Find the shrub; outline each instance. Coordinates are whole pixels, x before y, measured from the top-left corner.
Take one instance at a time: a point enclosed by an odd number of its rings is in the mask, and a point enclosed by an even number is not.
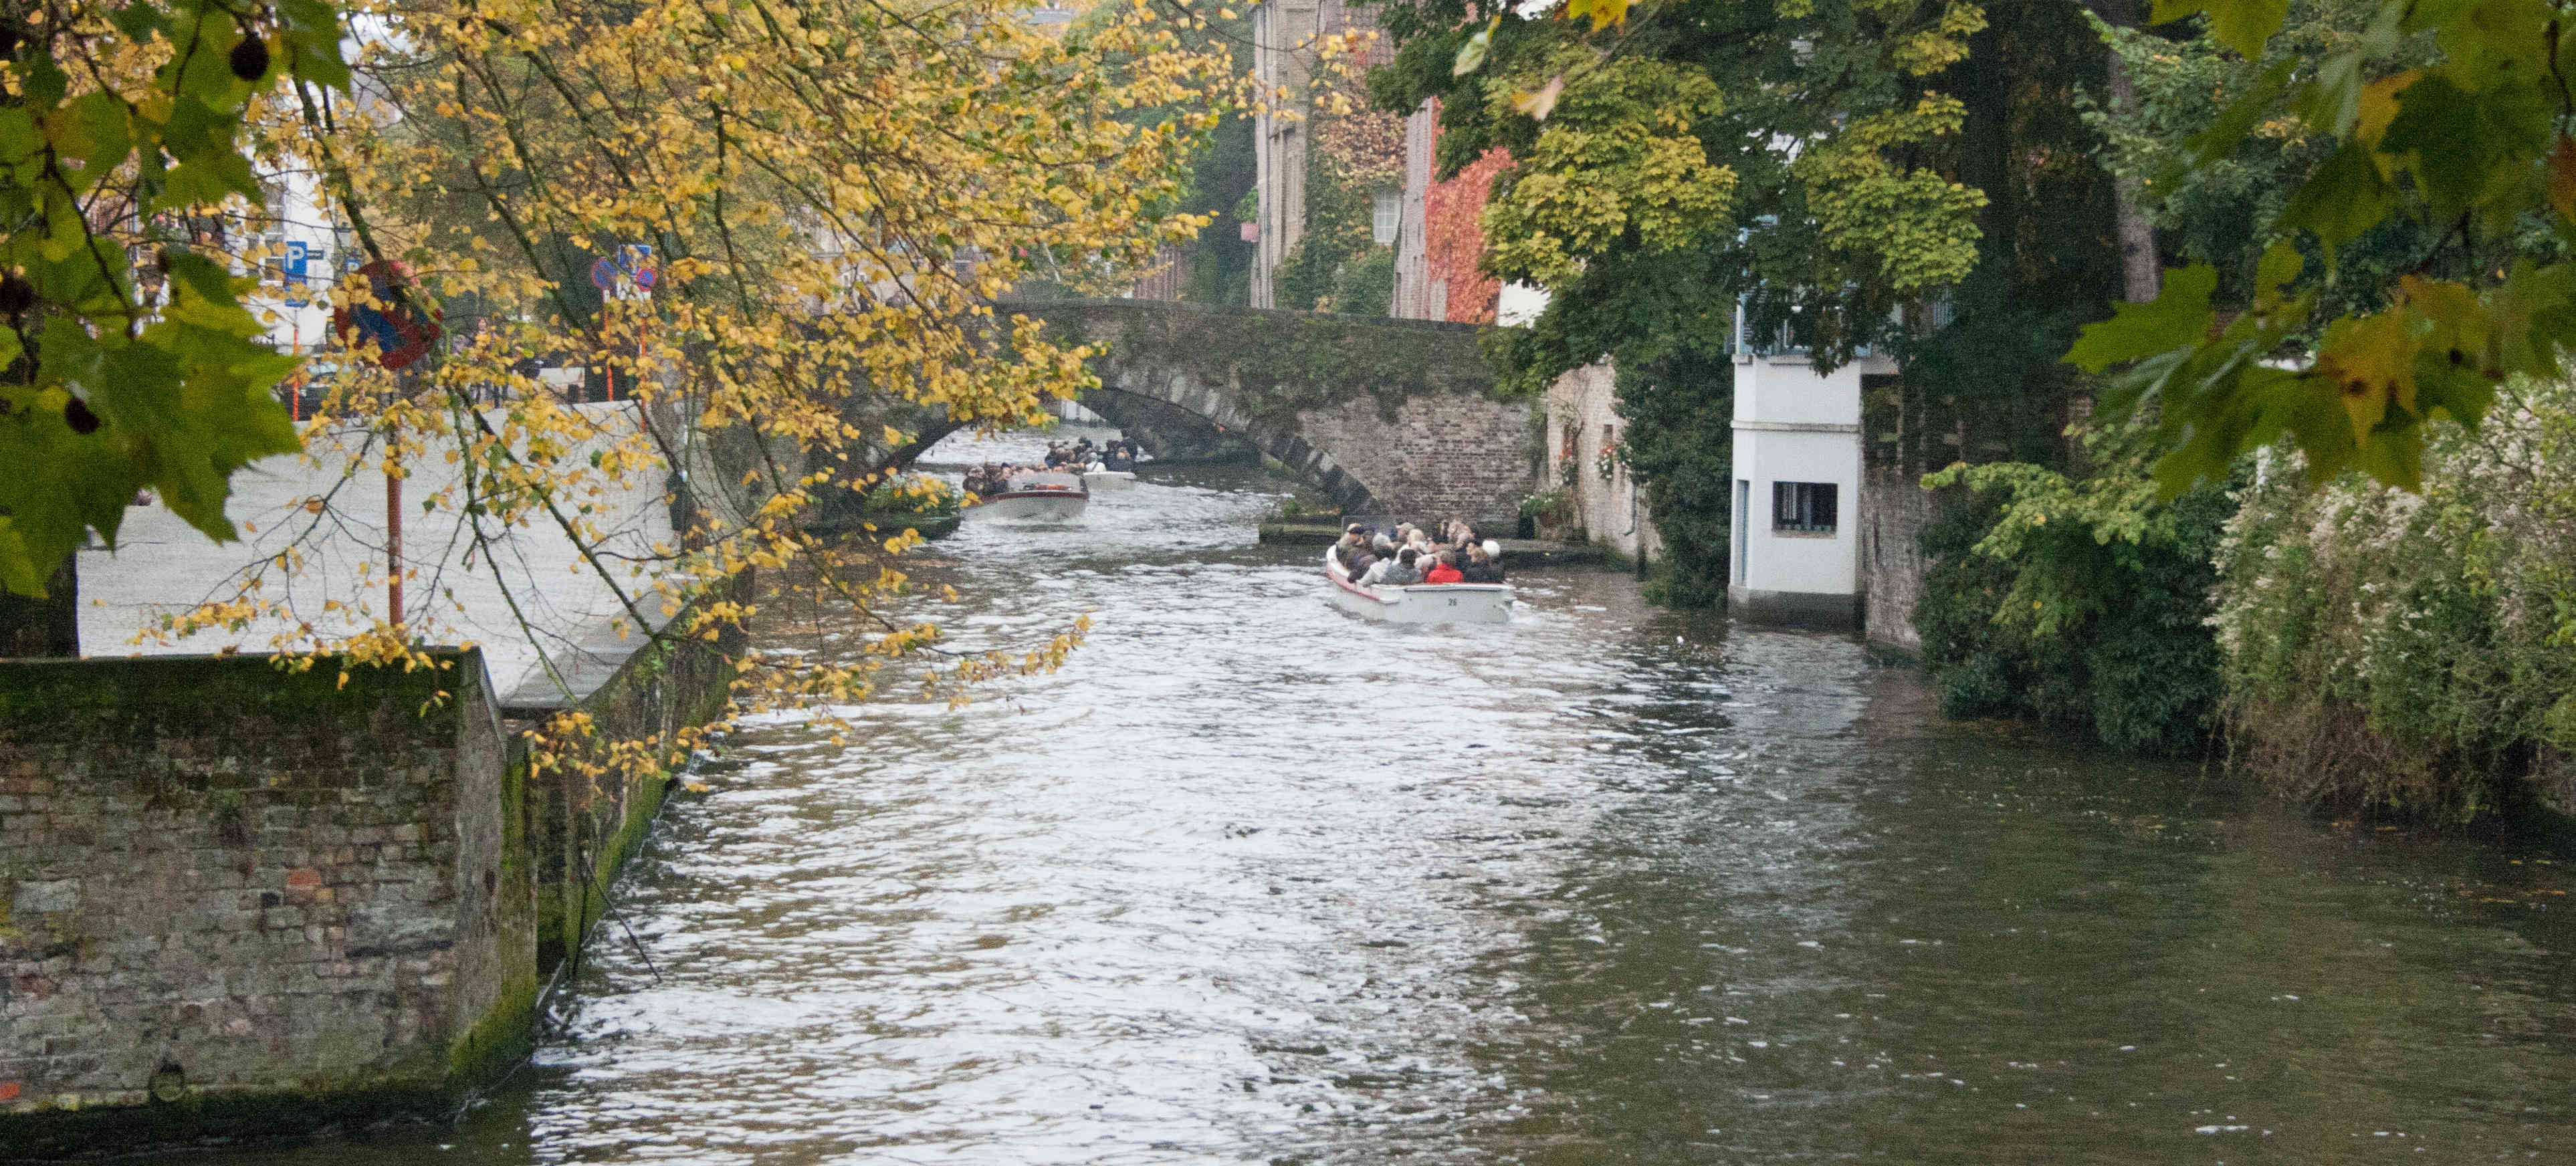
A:
[[[1927,488],[1966,486],[1974,496],[1925,533],[1924,548],[1931,565],[1913,618],[1945,715],[2016,716],[2089,729],[2106,745],[2152,752],[2183,752],[2203,744],[2215,728],[2220,686],[2216,646],[2209,624],[2215,575],[2211,560],[2232,501],[2222,489],[2202,489],[2166,504],[2145,474],[2139,427],[2086,434],[2096,471],[2080,479],[2029,463],[1958,464],[1925,478]]]
[[[2219,552],[2218,636],[2225,653],[2226,722],[2237,757],[2258,777],[2286,795],[2459,823],[2505,807],[2568,780],[2567,754],[2576,748],[2576,509],[2576,392],[2515,387],[2479,433],[2451,429],[2431,442],[2420,496],[2347,478],[2312,490],[2293,461],[2248,490]]]
[[[1618,367],[1618,410],[1628,422],[1618,454],[1634,474],[1664,549],[1652,564],[1645,595],[1650,602],[1676,607],[1709,607],[1724,604],[1727,594],[1733,479],[1732,455],[1733,365],[1729,356],[1684,347],[1675,349],[1653,363],[1638,362]]]

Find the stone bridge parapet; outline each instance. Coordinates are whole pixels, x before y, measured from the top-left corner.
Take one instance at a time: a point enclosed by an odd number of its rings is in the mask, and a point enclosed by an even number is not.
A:
[[[1529,401],[1499,394],[1481,350],[1482,325],[1120,299],[1005,302],[998,310],[1045,320],[1052,334],[1106,346],[1091,366],[1102,384],[1081,403],[1115,424],[1167,424],[1176,415],[1241,438],[1331,495],[1345,511],[1434,520],[1455,516],[1508,527],[1523,497],[1535,490]]]

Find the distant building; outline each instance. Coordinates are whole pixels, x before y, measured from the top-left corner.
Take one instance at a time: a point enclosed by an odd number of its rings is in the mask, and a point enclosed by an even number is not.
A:
[[[1357,33],[1371,36],[1360,63],[1366,69],[1392,60],[1392,44],[1376,31],[1371,14],[1342,0],[1269,0],[1254,9],[1254,75],[1269,109],[1255,119],[1255,147],[1257,216],[1244,236],[1255,244],[1248,296],[1253,307],[1278,307],[1276,277],[1307,230],[1310,167],[1316,150],[1334,152],[1344,175],[1369,187],[1372,238],[1379,246],[1395,243],[1399,234],[1401,128],[1395,117],[1363,109],[1355,84],[1339,87],[1354,105],[1349,114],[1321,113],[1316,98],[1330,87],[1316,78],[1324,39]]]
[[[1395,286],[1391,314],[1399,317],[1477,323],[1496,322],[1503,286],[1478,270],[1483,243],[1479,219],[1496,176],[1511,163],[1508,153],[1495,148],[1448,180],[1434,179],[1439,102],[1427,99],[1405,121],[1403,188],[1400,194]]]

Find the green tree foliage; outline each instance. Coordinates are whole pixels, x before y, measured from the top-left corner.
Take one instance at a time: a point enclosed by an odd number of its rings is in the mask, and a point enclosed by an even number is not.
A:
[[[262,192],[238,140],[246,106],[280,75],[331,87],[347,84],[337,12],[319,0],[288,0],[254,18],[202,0],[53,1],[15,5],[1,18],[0,215],[8,224],[0,285],[0,458],[13,469],[0,482],[0,587],[37,596],[62,560],[94,530],[111,542],[136,491],[147,488],[209,538],[236,537],[224,513],[231,473],[258,457],[298,449],[296,429],[271,391],[297,364],[261,343],[262,327],[240,299],[247,283],[191,248],[187,219],[230,200],[258,201]]]
[[[1528,388],[1605,357],[1620,368],[1628,457],[1652,495],[1660,465],[1698,475],[1727,461],[1728,429],[1698,420],[1730,391],[1723,373],[1738,295],[1761,289],[1752,332],[1793,317],[1818,366],[1832,368],[1873,344],[1901,355],[1918,392],[1994,402],[1977,416],[2016,431],[2005,444],[2022,456],[2054,461],[2054,421],[2072,378],[2056,358],[2119,285],[2111,178],[2090,160],[2099,136],[2083,123],[2078,99],[2100,89],[2106,54],[2074,4],[1993,7],[1928,0],[1853,0],[1745,5],[1686,0],[1645,9],[1594,3],[1562,10],[1583,20],[1500,18],[1472,23],[1458,0],[1394,0],[1380,17],[1402,48],[1371,80],[1380,107],[1405,110],[1424,97],[1443,98],[1439,164],[1450,173],[1497,145],[1512,153],[1485,218],[1490,272],[1547,286],[1551,305],[1529,330],[1498,345],[1508,378]],[[1683,578],[1722,580],[1729,494],[1678,483],[1654,510]],[[1900,310],[1955,294],[1960,306],[1943,329],[1915,311],[1918,334],[1895,323]],[[1483,58],[1461,73],[1459,50],[1481,35]],[[1719,595],[1714,586],[1674,586],[1674,597]],[[1671,508],[1687,498],[1712,508],[1689,516]],[[1615,37],[1590,27],[1608,13]],[[1681,458],[1690,441],[1717,447]]]
[[[2326,152],[2283,198],[2272,230],[2309,240],[2326,262],[2313,268],[2287,240],[2270,244],[2239,298],[2226,300],[2212,260],[2169,272],[2162,297],[2088,329],[2069,357],[2092,371],[2126,366],[2108,405],[2124,409],[2155,401],[2164,453],[2155,472],[2168,493],[2223,476],[2237,453],[2279,441],[2299,449],[2318,483],[2350,468],[2404,489],[2420,484],[2426,423],[2444,419],[2476,425],[2508,376],[2562,377],[2560,348],[2576,338],[2576,272],[2558,247],[2533,255],[2523,247],[2534,233],[2576,230],[2576,141],[2564,129],[2576,100],[2571,100],[2559,11],[2542,0],[2480,0],[2436,5],[2390,0],[2373,7],[2357,33],[2303,59],[2298,35],[2281,36],[2290,10],[2282,0],[2178,0],[2155,7],[2159,22],[2205,11],[2214,43],[2264,67],[2159,182],[2221,189],[2250,137],[2313,141]],[[2344,271],[2343,248],[2393,223],[2422,244],[2402,268]]]
[[[1257,216],[1240,210],[1256,184],[1255,123],[1249,116],[1235,116],[1216,126],[1192,157],[1189,196],[1184,205],[1185,212],[1210,216],[1210,225],[1181,247],[1188,266],[1188,278],[1181,297],[1186,302],[1241,306],[1249,303],[1250,272],[1256,246],[1241,237],[1240,224],[1257,221]]]
[[[1175,245],[1186,273],[1179,297],[1185,302],[1243,306],[1249,302],[1250,274],[1255,245],[1241,239],[1240,224],[1258,221],[1253,193],[1256,182],[1255,121],[1250,109],[1239,109],[1210,129],[1192,149],[1186,186],[1173,202],[1180,212],[1209,217],[1208,226]],[[1173,26],[1177,41],[1191,51],[1223,55],[1230,78],[1249,79],[1252,67],[1254,24],[1251,7],[1235,8],[1168,0],[1161,7],[1178,19]],[[1077,37],[1096,35],[1124,15],[1121,4],[1098,4],[1082,12],[1068,32]],[[1128,119],[1143,126],[1187,112],[1172,107],[1152,107],[1133,111]]]
[[[1926,478],[1926,488],[1965,486],[1976,504],[1953,509],[1925,538],[1927,554],[1934,562],[1913,618],[1946,715],[2022,717],[2089,728],[2107,745],[2158,752],[2180,752],[2200,744],[2215,727],[2220,690],[2218,652],[2210,628],[2213,553],[2234,503],[2223,489],[2205,486],[2171,502],[2161,498],[2147,473],[2146,428],[2133,424],[2086,435],[2095,470],[2079,478],[2028,462],[1957,465]]]
[[[2512,806],[2543,786],[2576,794],[2576,396],[2562,383],[2514,382],[2478,432],[2446,427],[2428,434],[2424,486],[2414,495],[2347,475],[2321,486],[2289,456],[2246,499],[2218,554],[2217,628],[2224,654],[2225,720],[2234,749],[2255,775],[2290,796],[2458,821]]]
[[[1622,412],[1631,424],[1620,454],[1637,479],[1666,549],[1647,584],[1649,600],[1681,608],[1715,606],[1726,596],[1732,481],[1733,364],[1728,360],[1700,355],[1696,350],[1679,348],[1651,366],[1620,366],[1616,371]]]
[[[2222,48],[2203,22],[2182,40],[2163,35],[2189,26],[2152,30],[2115,28],[2096,19],[2094,26],[2124,62],[2137,96],[2128,109],[2087,108],[2084,119],[2106,139],[2098,158],[2107,169],[2135,183],[2140,205],[2177,258],[2213,265],[2219,277],[2218,301],[2236,305],[2248,303],[2259,259],[2272,242],[2287,238],[2302,247],[2311,275],[2326,270],[2314,236],[2282,228],[2281,215],[2303,181],[2336,152],[2332,137],[2303,133],[2286,95],[2276,95],[2234,147],[2195,167],[2196,146],[2236,102],[2263,85],[2266,65]],[[2387,288],[2439,242],[2417,224],[2391,218],[2335,249],[2336,280],[2319,288],[2332,315],[2381,306]],[[2295,0],[2284,28],[2267,50],[2275,61],[2323,60],[2359,41],[2376,10],[2373,0]],[[2378,66],[2384,76],[2434,59],[2428,37],[2410,40],[2409,52]]]
[[[1516,160],[1499,178],[1485,224],[1492,273],[1544,285],[1564,312],[1611,294],[1651,290],[1672,304],[1647,316],[1693,318],[1685,332],[1598,334],[1609,346],[1583,352],[1546,344],[1530,351],[1563,360],[1556,373],[1602,357],[1648,360],[1673,343],[1723,344],[1735,292],[1758,283],[1791,290],[1817,318],[1821,358],[1835,364],[1877,335],[1894,306],[1960,278],[1974,262],[1983,194],[1957,179],[1961,105],[1938,74],[1966,56],[1967,37],[1987,22],[1975,4],[1888,0],[1743,6],[1696,0],[1630,11],[1615,41],[1604,41],[1580,21],[1509,15],[1472,23],[1465,0],[1395,0],[1380,7],[1380,23],[1400,44],[1395,61],[1369,78],[1378,106],[1402,113],[1430,96],[1444,99],[1438,165],[1448,174],[1499,146]],[[1640,267],[1668,277],[1682,252],[1708,257],[1682,266],[1704,277],[1682,285],[1641,279]],[[1480,35],[1488,46],[1474,69],[1460,72],[1458,50]]]

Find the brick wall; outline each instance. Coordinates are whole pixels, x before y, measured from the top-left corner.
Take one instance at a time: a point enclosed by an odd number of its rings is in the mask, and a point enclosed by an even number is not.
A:
[[[1530,405],[1460,395],[1407,397],[1389,415],[1376,400],[1363,399],[1297,414],[1304,439],[1329,451],[1348,471],[1369,484],[1376,514],[1429,523],[1461,516],[1494,533],[1508,534],[1515,524],[1520,501],[1533,487],[1526,445]]]
[[[10,1149],[36,1155],[153,1136],[269,1128],[336,1114],[381,1115],[389,1102],[426,1109],[523,1046],[536,986],[532,889],[519,807],[479,652],[443,652],[437,673],[354,669],[344,685],[333,660],[295,676],[256,656],[0,661],[0,1133]]]
[[[1860,573],[1865,593],[1865,635],[1872,644],[1914,656],[1921,652],[1921,639],[1911,620],[1930,564],[1920,550],[1920,535],[1966,497],[1958,492],[1934,493],[1919,488],[1922,475],[1957,462],[1979,463],[2010,460],[2062,465],[2069,456],[2063,434],[2070,418],[2069,403],[2051,402],[2036,408],[2032,402],[1936,395],[1901,377],[1875,375],[1862,377],[1863,478],[1860,501]]]

